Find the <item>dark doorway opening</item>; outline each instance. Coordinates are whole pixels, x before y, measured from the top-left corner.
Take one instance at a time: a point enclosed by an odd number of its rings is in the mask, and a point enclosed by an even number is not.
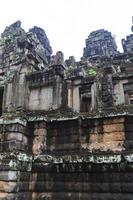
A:
[[[91,107],[91,97],[83,97],[81,101],[81,112],[89,112]]]
[[[0,117],[2,114],[2,109],[3,101],[3,97],[4,89],[2,88],[0,88]]]

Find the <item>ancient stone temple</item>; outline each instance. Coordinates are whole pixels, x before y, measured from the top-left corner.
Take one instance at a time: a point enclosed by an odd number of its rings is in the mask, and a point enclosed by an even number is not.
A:
[[[65,61],[61,51],[51,56],[52,50],[46,34],[42,29],[35,27],[26,33],[21,27],[21,22],[19,21],[5,28],[0,39],[0,199],[3,200],[103,200],[133,200],[133,192],[132,188],[133,184],[133,53],[121,53],[111,56],[102,56],[95,60],[89,60],[83,57],[78,63],[72,55]]]
[[[126,39],[122,39],[122,44],[124,52],[127,53],[133,52],[133,34],[131,34],[127,36]],[[133,24],[131,28],[131,29],[133,33]],[[133,16],[132,18],[132,24],[133,22]]]
[[[117,47],[114,39],[112,35],[111,36],[111,32],[109,32],[103,29],[95,31],[94,31],[91,33],[90,34],[86,40],[86,47],[84,49],[84,57],[88,58],[102,56],[110,57],[111,56],[117,54]]]
[[[50,60],[51,55],[52,53],[52,49],[50,45],[50,43],[44,30],[38,27],[34,26],[33,28],[28,31],[35,33],[39,41],[43,46],[44,47],[47,59]]]

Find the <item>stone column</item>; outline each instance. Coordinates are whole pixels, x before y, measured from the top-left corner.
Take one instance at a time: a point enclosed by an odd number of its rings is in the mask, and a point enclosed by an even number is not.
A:
[[[29,133],[26,121],[23,120],[19,118],[15,118],[10,120],[8,119],[2,119],[1,117],[0,124],[0,199],[5,200],[9,200],[22,199],[31,200],[31,191],[29,191],[29,185],[30,177],[32,166],[32,156],[29,156],[30,148],[29,137]]]

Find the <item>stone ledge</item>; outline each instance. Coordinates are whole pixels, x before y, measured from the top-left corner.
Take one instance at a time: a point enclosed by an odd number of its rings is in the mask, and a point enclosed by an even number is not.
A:
[[[72,163],[88,163],[101,164],[120,163],[124,161],[125,162],[133,163],[133,154],[122,155],[120,154],[116,154],[112,155],[80,155],[68,155],[55,157],[50,155],[39,155],[34,157],[34,162],[38,162],[41,163],[41,162],[46,165],[51,164],[55,164]]]
[[[26,126],[27,122],[27,120],[20,118],[8,119],[0,118],[0,124],[5,125],[13,124],[17,124],[17,123],[22,125],[25,126]]]

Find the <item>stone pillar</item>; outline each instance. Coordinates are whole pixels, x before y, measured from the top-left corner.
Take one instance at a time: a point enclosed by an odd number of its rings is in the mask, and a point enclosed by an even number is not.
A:
[[[62,102],[62,84],[63,84],[60,77],[58,76],[57,76],[55,81],[55,85],[53,87],[53,108],[56,109],[60,107]]]
[[[69,108],[73,108],[73,87],[70,83],[70,85],[68,85],[68,106]]]
[[[5,200],[13,200],[18,199],[18,200],[22,199],[31,200],[31,192],[29,191],[29,187],[30,175],[32,167],[32,156],[29,156],[28,152],[30,152],[29,135],[26,122],[21,119],[17,118],[15,118],[11,120],[3,119],[0,120],[0,199]]]
[[[24,110],[25,108],[25,104],[26,98],[24,97],[28,97],[26,95],[26,83],[25,76],[26,72],[21,72],[13,71],[12,73],[11,71],[9,75],[7,75],[7,80],[5,86],[4,93],[3,108],[4,112],[16,112],[16,110]],[[18,66],[19,69],[22,66]]]
[[[17,91],[16,91],[18,96],[17,97],[16,108],[19,110],[23,110],[24,109],[25,95],[25,88],[26,90],[25,85],[26,87],[25,80],[25,74],[23,73],[22,72],[19,76],[19,78],[17,86]]]
[[[13,200],[18,199],[18,200],[22,199],[31,200],[31,193],[29,190],[29,181],[31,170],[32,162],[32,158],[27,156],[25,153],[25,155],[23,154],[8,153],[6,154],[0,154],[0,199],[3,200]]]
[[[79,90],[79,86],[74,86],[73,89],[73,110],[77,112],[81,111],[80,110],[80,97]]]
[[[53,91],[53,108],[56,109],[60,108],[62,106],[63,102],[64,95],[63,92],[64,76],[64,67],[61,65],[54,65],[56,66],[52,66],[54,74],[54,78]]]

